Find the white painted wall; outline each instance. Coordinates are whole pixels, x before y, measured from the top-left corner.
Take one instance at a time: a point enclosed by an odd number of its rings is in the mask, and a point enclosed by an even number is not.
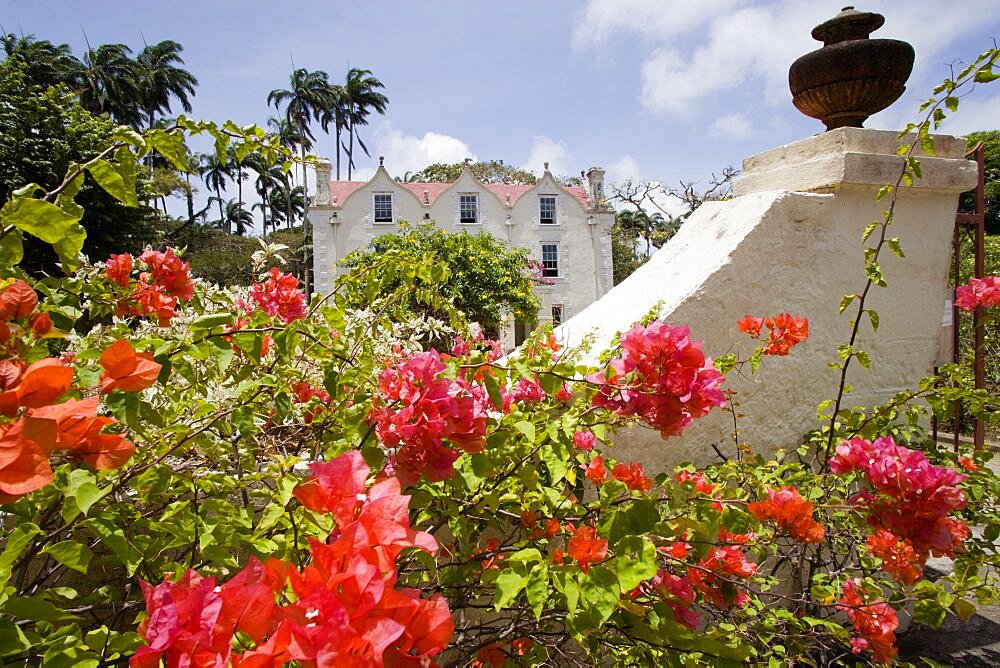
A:
[[[537,286],[537,292],[542,304],[538,314],[538,322],[551,322],[552,304],[563,304],[564,319],[580,312],[609,290],[612,283],[611,227],[614,221],[614,212],[603,199],[591,199],[585,204],[573,193],[559,185],[547,170],[533,188],[507,201],[476,180],[468,168],[442,192],[430,194],[426,204],[422,193],[415,194],[392,179],[381,165],[373,178],[342,199],[337,197],[338,183],[327,189],[319,189],[308,214],[313,226],[315,284],[317,292],[325,293],[331,290],[338,271],[336,264],[353,250],[363,247],[377,236],[398,232],[400,220],[416,223],[430,221],[452,233],[466,231],[473,234],[484,231],[515,246],[528,249],[534,258],[541,261],[541,242],[556,242],[559,246],[559,275],[551,286]],[[479,222],[474,224],[459,223],[459,195],[463,193],[477,193],[479,208]],[[374,194],[392,192],[394,221],[390,223],[374,223]],[[539,198],[543,195],[555,195],[557,204],[556,224],[542,224],[539,220]],[[320,162],[317,171],[317,182],[329,182],[329,163]],[[603,182],[603,172],[594,168],[590,182]]]
[[[704,350],[714,358],[738,347],[744,359],[753,349],[752,340],[737,331],[735,322],[745,314],[768,316],[784,311],[809,318],[811,338],[786,357],[768,357],[756,378],[730,377],[725,386],[738,391],[741,440],[763,454],[798,445],[806,432],[818,426],[814,412],[819,401],[835,396],[839,377],[826,363],[837,360],[836,347],[850,337],[850,312],[838,315],[841,296],[862,290],[864,281],[861,233],[867,223],[881,219],[886,200],[876,201],[877,188],[898,178],[902,160],[896,156],[896,133],[843,127],[748,159],[732,200],[706,203],[691,216],[676,236],[626,280],[558,330],[558,336],[571,346],[594,333],[597,345],[591,360],[621,332],[652,310],[671,325],[689,324],[694,338],[705,340]],[[923,180],[901,191],[890,235],[899,237],[907,258],[899,259],[886,249],[880,259],[890,288],[874,288],[869,304],[882,315],[878,335],[865,323],[859,343],[876,360],[870,372],[855,364],[848,380],[855,387],[845,404],[864,406],[885,402],[897,391],[914,387],[920,378],[931,373],[937,357],[957,196],[975,184],[975,164],[964,160],[964,141],[940,136],[935,158],[922,157]],[[665,441],[654,431],[639,427],[620,432],[615,439],[617,458],[640,461],[656,471],[685,460],[704,464],[715,457],[711,443],[732,456],[733,415],[716,410],[680,436]]]

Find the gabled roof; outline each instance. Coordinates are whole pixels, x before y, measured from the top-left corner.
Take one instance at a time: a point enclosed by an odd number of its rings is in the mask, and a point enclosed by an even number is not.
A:
[[[424,201],[423,197],[425,190],[428,195],[428,203],[433,204],[439,195],[452,186],[454,183],[394,182],[399,186],[405,188],[413,193],[422,204]],[[527,185],[489,184],[482,184],[483,187],[490,191],[506,204],[506,197],[510,194],[510,204],[513,205],[522,195],[536,187]],[[330,187],[331,197],[336,197],[337,205],[342,205],[350,194],[369,183],[365,181],[332,181]],[[582,188],[574,186],[561,187],[577,198],[582,206],[586,208],[588,199],[586,191]]]

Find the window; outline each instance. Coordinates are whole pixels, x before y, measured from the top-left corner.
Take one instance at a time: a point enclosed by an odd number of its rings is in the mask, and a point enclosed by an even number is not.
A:
[[[552,326],[558,326],[562,324],[564,315],[563,304],[552,304],[551,310],[552,318]]]
[[[541,243],[542,267],[542,276],[548,278],[559,277],[558,254],[558,243]]]
[[[556,224],[556,196],[544,195],[539,197],[539,220],[541,224]]]
[[[374,193],[374,222],[379,223],[389,223],[393,222],[392,197],[392,193]]]
[[[464,194],[460,194],[460,223],[465,224],[474,224],[478,223],[478,194],[474,193],[468,193]]]

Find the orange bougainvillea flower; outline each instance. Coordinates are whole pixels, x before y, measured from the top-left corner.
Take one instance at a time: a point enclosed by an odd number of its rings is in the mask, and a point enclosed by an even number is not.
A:
[[[787,355],[792,347],[808,338],[808,320],[803,317],[795,317],[787,313],[782,313],[764,321],[770,331],[768,343],[763,350],[763,354],[780,356]]]
[[[745,315],[742,319],[737,322],[737,326],[740,331],[749,335],[753,338],[759,338],[764,322],[764,318],[760,317],[756,317],[749,315]]]
[[[105,394],[117,389],[128,392],[145,389],[155,384],[161,369],[161,365],[153,360],[152,355],[148,353],[136,353],[131,344],[126,340],[120,339],[101,354],[100,363],[104,371],[100,383],[100,391]]]
[[[767,500],[748,504],[747,510],[760,520],[774,522],[798,541],[806,543],[814,543],[822,541],[825,535],[825,527],[814,520],[812,516],[814,508],[812,503],[805,500],[794,487],[784,487],[779,490],[769,489]]]
[[[0,291],[0,318],[6,320],[26,318],[33,312],[38,303],[37,295],[32,287],[22,280],[18,280]]]
[[[643,467],[641,463],[633,463],[629,464],[617,463],[612,472],[612,477],[616,480],[625,483],[630,490],[639,491],[645,493],[649,492],[652,487],[653,481],[645,476]]]
[[[10,496],[4,498],[10,500],[44,486],[53,481],[53,475],[48,456],[56,441],[56,424],[53,420],[31,417],[23,417],[13,422],[3,425],[0,429],[4,430],[0,436],[0,492]]]
[[[32,317],[30,321],[32,334],[36,337],[41,337],[47,334],[52,330],[53,324],[48,313],[43,312]]]
[[[48,405],[54,402],[67,392],[72,382],[74,373],[73,368],[66,365],[60,360],[56,358],[44,358],[26,368],[17,388],[18,403],[23,407],[36,408]]]
[[[590,564],[602,561],[607,555],[608,541],[597,537],[595,529],[589,526],[581,526],[567,543],[567,553],[572,556],[584,573],[588,573]]]

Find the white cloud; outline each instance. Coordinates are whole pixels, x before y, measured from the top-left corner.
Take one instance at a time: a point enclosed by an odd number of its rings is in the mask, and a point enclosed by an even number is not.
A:
[[[629,179],[636,179],[640,178],[641,172],[638,162],[630,155],[626,154],[619,159],[608,164],[606,170],[606,180],[613,182],[620,182]]]
[[[713,137],[728,139],[743,139],[751,137],[759,133],[744,114],[736,113],[724,115],[716,119],[709,129],[708,134]]]
[[[738,0],[702,0],[695,2],[688,0],[675,0],[667,2],[663,0],[590,0],[587,6],[577,15],[574,27],[573,42],[577,48],[600,44],[607,41],[618,32],[636,32],[647,38],[658,39],[679,35],[694,29],[735,4]]]
[[[548,162],[550,171],[556,176],[571,176],[576,174],[571,163],[568,145],[563,141],[558,141],[542,135],[533,137],[528,156],[523,163],[524,168],[531,171],[537,175],[541,175],[544,170],[544,163]]]
[[[643,38],[646,52],[640,65],[642,105],[651,112],[681,115],[693,115],[708,97],[723,94],[731,98],[736,88],[749,87],[749,93],[771,105],[788,104],[790,96],[787,86],[787,69],[797,57],[820,46],[810,35],[811,28],[834,15],[841,5],[811,0],[764,1],[740,0],[708,0],[701,2],[667,2],[652,0],[591,0],[575,21],[574,43],[577,47],[598,46],[619,35]],[[956,34],[972,38],[990,4],[981,0],[952,0],[945,12],[935,0],[909,0],[904,6],[889,0],[873,0],[864,9],[886,15],[886,26],[873,36],[911,41],[918,55],[913,80],[943,68],[942,54],[945,48],[953,50]],[[970,41],[957,52],[972,55],[991,45],[985,33],[981,45]]]
[[[466,143],[455,137],[434,132],[426,132],[420,137],[406,134],[395,128],[388,122],[384,122],[376,129],[374,144],[378,155],[384,156],[386,169],[394,176],[403,176],[407,171],[416,172],[431,164],[438,163],[457,163],[467,158],[478,159]],[[364,170],[357,170],[358,178],[364,178]],[[375,173],[373,169],[368,177]]]

